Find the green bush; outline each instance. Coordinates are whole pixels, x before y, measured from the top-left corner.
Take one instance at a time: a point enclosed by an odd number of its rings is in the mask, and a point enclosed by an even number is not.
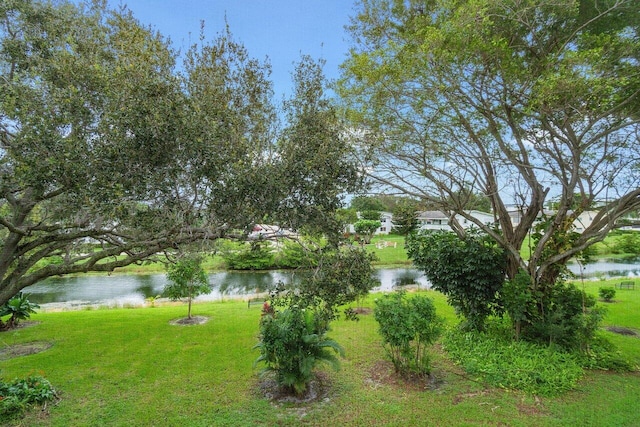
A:
[[[574,388],[584,372],[577,360],[574,356],[554,346],[544,346],[524,341],[514,341],[508,338],[501,337],[499,333],[462,332],[458,329],[453,329],[446,334],[443,340],[443,346],[452,358],[469,374],[480,377],[492,386],[523,391],[532,394],[546,396],[555,396]]]
[[[403,376],[418,375],[428,375],[431,371],[430,358],[427,350],[429,345],[433,344],[442,331],[443,320],[437,317],[435,306],[430,298],[420,295],[408,298],[405,292],[401,291],[385,295],[375,301],[374,316],[379,325],[379,331],[382,337],[385,350],[392,362],[396,372]]]
[[[552,289],[551,295],[545,301],[545,308],[543,314],[529,320],[527,326],[523,330],[523,335],[526,339],[543,344],[555,344],[569,350],[577,350],[586,351],[593,340],[606,311],[602,307],[597,307],[595,298],[578,289],[572,284],[557,283]]]
[[[40,376],[31,376],[24,379],[15,379],[11,382],[5,382],[0,379],[0,420],[5,420],[11,417],[14,417],[20,414],[31,404],[42,403],[52,400],[56,397],[56,391],[48,380]]]
[[[407,253],[417,267],[424,271],[433,288],[443,293],[456,311],[466,319],[466,325],[471,329],[482,330],[486,319],[491,315],[500,314],[502,308],[499,299],[499,292],[504,282],[506,261],[504,250],[501,249],[485,235],[474,233],[470,230],[466,238],[462,239],[451,232],[426,232],[419,234],[410,234],[406,240]]]
[[[611,302],[615,296],[616,292],[615,288],[611,287],[600,287],[599,290],[599,295],[603,300],[607,302]]]
[[[294,305],[280,311],[263,310],[263,314],[260,324],[260,341],[254,348],[259,348],[261,353],[253,365],[263,362],[267,364],[262,373],[274,372],[278,385],[287,391],[300,395],[304,393],[313,377],[313,369],[320,363],[327,363],[335,369],[339,369],[339,361],[335,354],[343,355],[343,348],[326,336],[325,322],[319,320],[312,309],[305,309]]]
[[[221,251],[221,255],[226,264],[227,268],[234,270],[265,270],[274,267],[275,255],[271,246],[270,242],[264,241],[253,241],[249,243],[241,243],[237,244],[231,243],[226,244]]]

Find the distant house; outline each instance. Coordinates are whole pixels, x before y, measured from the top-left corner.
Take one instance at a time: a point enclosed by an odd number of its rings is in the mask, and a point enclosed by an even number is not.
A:
[[[376,230],[375,235],[385,235],[390,233],[393,229],[393,217],[392,213],[388,212],[380,212],[380,218],[381,226]],[[355,231],[353,224],[349,224],[346,231],[354,235]],[[358,218],[360,218],[360,214],[361,213],[357,212]]]
[[[423,211],[418,213],[418,228],[421,230],[444,230],[451,231],[450,218],[441,211]],[[494,214],[473,210],[465,212],[483,224],[490,224],[495,222]],[[474,226],[478,226],[474,222],[458,214],[454,217],[463,228],[468,228]]]

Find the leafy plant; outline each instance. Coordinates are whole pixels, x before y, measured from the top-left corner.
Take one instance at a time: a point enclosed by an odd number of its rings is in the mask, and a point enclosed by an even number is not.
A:
[[[604,309],[596,306],[595,298],[578,289],[572,284],[557,283],[552,289],[551,295],[545,299],[546,307],[543,314],[529,320],[527,326],[523,330],[523,334],[527,339],[544,344],[556,344],[566,349],[587,351],[591,342],[595,339],[595,334],[604,315]]]
[[[277,384],[288,391],[300,396],[304,393],[313,377],[313,369],[320,363],[327,363],[335,369],[339,369],[339,361],[335,354],[344,355],[342,347],[336,342],[326,337],[326,331],[325,322],[318,318],[312,309],[307,309],[294,305],[281,311],[263,310],[263,314],[260,324],[260,341],[254,348],[259,348],[261,353],[253,365],[263,362],[266,366],[261,373],[275,372]]]
[[[501,312],[499,292],[504,282],[506,261],[504,250],[499,248],[487,236],[469,231],[465,240],[450,232],[427,232],[419,234],[410,234],[406,240],[407,253],[417,267],[424,271],[433,288],[445,294],[450,304],[455,308],[456,312],[464,317],[471,329],[482,330],[487,317]]]
[[[0,420],[15,416],[23,412],[30,404],[41,403],[52,400],[56,397],[56,392],[50,382],[41,376],[30,376],[25,379],[15,379],[10,382],[5,382],[0,379]]]
[[[429,356],[427,350],[429,345],[434,343],[442,331],[443,320],[436,315],[436,310],[430,298],[419,295],[409,299],[404,291],[384,295],[381,299],[376,299],[374,312],[375,318],[379,325],[379,331],[383,339],[384,347],[395,368],[396,372],[404,376],[408,376],[412,374],[423,375],[428,375],[431,369]]]
[[[191,255],[183,258],[168,267],[167,278],[169,282],[164,288],[163,295],[174,301],[186,298],[188,301],[188,318],[191,319],[191,312],[192,300],[199,295],[211,292],[211,288],[208,277],[201,265],[202,259],[197,256]]]
[[[20,320],[24,320],[30,318],[30,315],[36,312],[35,309],[39,308],[39,304],[31,303],[28,299],[28,294],[24,294],[20,292],[0,307],[0,318],[4,316],[10,315],[10,317],[3,326],[1,319],[0,322],[0,327],[4,327],[6,329],[10,329],[16,326]]]
[[[263,241],[253,241],[249,243],[231,244],[227,244],[221,253],[221,255],[229,269],[236,270],[265,270],[273,267],[275,260],[273,250],[269,242]]]
[[[616,292],[615,288],[611,287],[600,287],[598,292],[600,297],[605,301],[607,302],[611,302],[615,296]]]
[[[491,385],[503,388],[520,390],[532,394],[546,396],[555,396],[574,388],[584,372],[574,356],[555,347],[550,347],[524,341],[513,341],[493,331],[486,333],[474,331],[464,332],[453,328],[444,336],[443,345],[449,355],[471,375],[478,376]]]

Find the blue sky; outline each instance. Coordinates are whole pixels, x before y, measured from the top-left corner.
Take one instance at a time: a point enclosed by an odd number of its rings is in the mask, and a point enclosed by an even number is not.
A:
[[[283,95],[291,96],[291,72],[303,53],[315,59],[323,58],[326,62],[324,70],[327,78],[334,79],[339,76],[339,65],[345,60],[351,40],[343,27],[349,23],[349,17],[353,15],[354,1],[350,0],[108,0],[110,7],[126,5],[143,25],[150,25],[172,40],[173,45],[183,51],[199,38],[200,22],[204,20],[206,40],[213,40],[224,28],[225,15],[235,40],[242,43],[252,57],[263,61],[268,56],[273,70],[272,79],[277,100]]]

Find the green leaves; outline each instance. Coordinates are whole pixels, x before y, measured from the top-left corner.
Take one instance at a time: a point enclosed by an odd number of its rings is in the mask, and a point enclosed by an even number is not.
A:
[[[178,300],[184,298],[188,298],[188,317],[191,318],[191,303],[193,299],[199,295],[211,292],[211,288],[208,276],[201,265],[202,260],[199,256],[191,255],[187,255],[168,267],[167,276],[169,282],[164,288],[163,295],[173,300]]]
[[[469,323],[470,328],[483,329],[485,319],[490,315],[500,313],[498,293],[502,286],[505,278],[505,255],[502,249],[491,243],[486,236],[470,234],[466,239],[461,239],[452,232],[425,232],[427,233],[409,235],[406,241],[407,253],[417,267],[424,271],[433,288],[445,294],[448,300],[459,314],[463,315]]]
[[[304,309],[295,304],[283,310],[264,315],[260,325],[260,341],[254,348],[260,349],[261,355],[254,361],[254,366],[259,363],[266,363],[263,373],[275,372],[277,381],[280,386],[300,396],[304,393],[313,377],[313,369],[320,363],[326,363],[335,369],[339,369],[339,361],[335,354],[344,356],[344,351],[338,343],[326,337],[326,329],[323,322],[319,322],[313,309]]]
[[[28,300],[28,294],[24,294],[20,292],[0,307],[0,318],[4,316],[10,315],[10,318],[6,322],[5,328],[9,329],[17,326],[20,320],[24,320],[30,318],[30,315],[36,312],[35,309],[40,308],[38,304],[32,303]],[[2,322],[0,320],[0,326],[2,326]]]
[[[431,299],[420,295],[409,297],[403,292],[397,292],[385,295],[375,301],[374,316],[379,325],[379,330],[386,351],[394,366],[396,371],[402,375],[408,376],[412,374],[425,375],[429,374],[431,370],[427,347],[435,342],[442,330],[443,320],[436,315],[436,310]]]

